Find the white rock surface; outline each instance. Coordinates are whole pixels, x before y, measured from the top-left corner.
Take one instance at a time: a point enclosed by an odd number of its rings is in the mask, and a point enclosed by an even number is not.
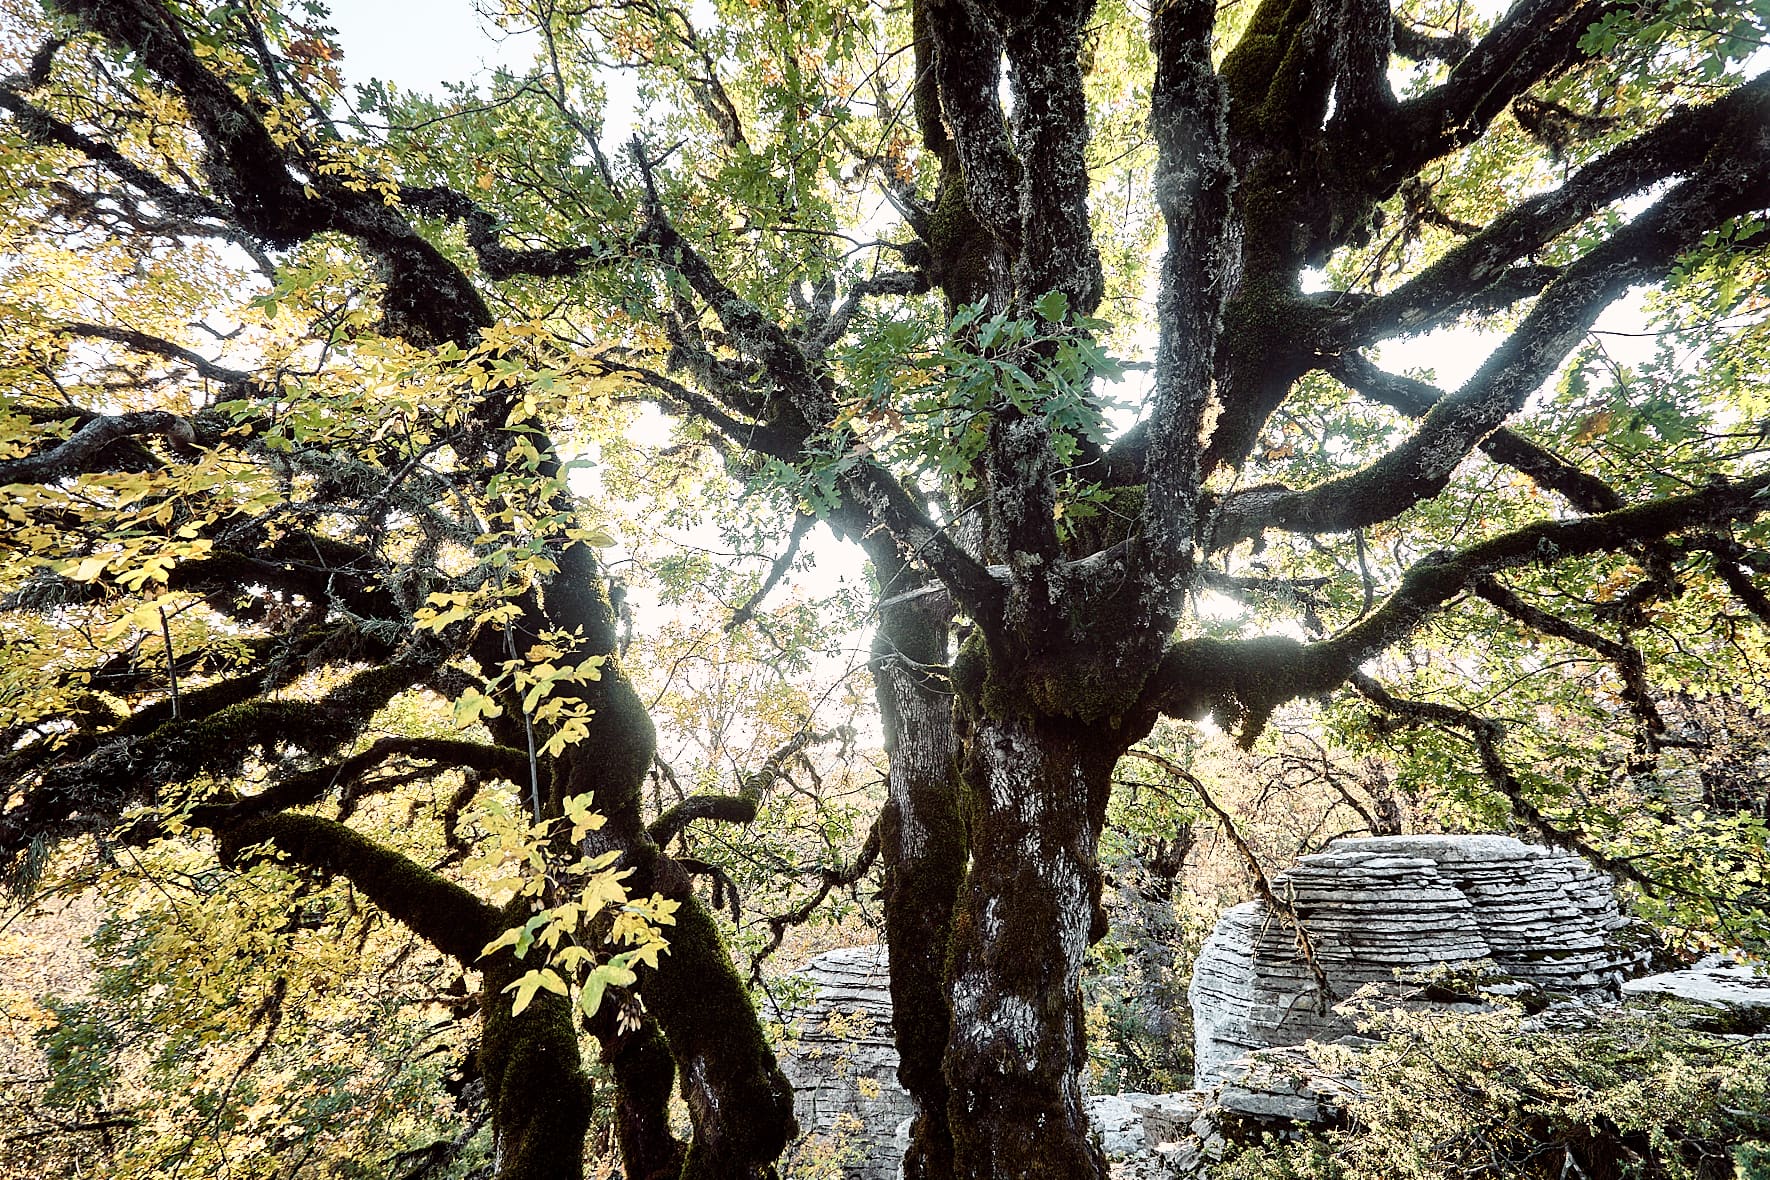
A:
[[[1622,988],[1625,997],[1665,996],[1722,1007],[1770,1010],[1770,974],[1760,974],[1758,967],[1721,955],[1709,957],[1691,968],[1624,981]]]
[[[1222,1081],[1230,1063],[1257,1049],[1338,1038],[1354,1031],[1354,1017],[1335,1006],[1368,984],[1400,997],[1397,973],[1417,975],[1437,968],[1470,969],[1489,961],[1505,974],[1545,990],[1573,994],[1614,991],[1622,977],[1638,967],[1643,957],[1616,937],[1625,926],[1607,879],[1573,855],[1495,835],[1382,837],[1338,840],[1273,881],[1276,892],[1290,900],[1310,938],[1329,987],[1325,995],[1301,953],[1291,924],[1257,900],[1226,912],[1200,952],[1189,991],[1195,1025],[1195,1085],[1205,1089]]]
[[[1145,1142],[1143,1115],[1134,1104],[1134,1099],[1150,1097],[1140,1094],[1086,1096],[1083,1101],[1083,1106],[1091,1124],[1100,1137],[1102,1150],[1110,1157],[1122,1157],[1142,1150]]]

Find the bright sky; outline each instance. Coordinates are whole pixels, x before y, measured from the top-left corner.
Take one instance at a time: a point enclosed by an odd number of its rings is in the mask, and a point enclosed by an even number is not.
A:
[[[365,83],[373,77],[392,82],[404,91],[439,91],[444,82],[467,80],[486,74],[499,65],[519,67],[530,59],[536,44],[533,35],[510,37],[479,17],[471,0],[334,0],[330,21],[339,31],[339,41],[345,53],[343,69],[350,83]]]

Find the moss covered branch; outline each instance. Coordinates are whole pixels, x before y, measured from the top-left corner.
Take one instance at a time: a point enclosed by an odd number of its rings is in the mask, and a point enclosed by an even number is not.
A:
[[[482,949],[502,931],[504,920],[501,912],[462,887],[427,870],[409,858],[366,837],[342,823],[310,815],[284,814],[251,818],[215,830],[218,849],[223,863],[236,863],[249,847],[268,844],[298,864],[344,877],[386,913],[465,966],[477,968]]]
[[[334,790],[348,792],[370,771],[393,759],[407,759],[437,766],[471,770],[513,782],[525,782],[530,769],[526,752],[508,747],[454,739],[394,737],[380,739],[359,754],[281,779],[264,791],[224,805],[196,809],[192,821],[207,826],[227,826],[252,818],[319,802]]]
[[[758,770],[743,777],[739,793],[731,795],[697,794],[668,809],[649,826],[648,833],[652,843],[664,848],[690,823],[704,819],[733,823],[749,823],[753,821],[766,794],[778,780],[786,775],[788,766],[809,748],[835,740],[850,741],[855,734],[851,727],[841,726],[825,731],[804,729],[772,752]]]
[[[1398,588],[1373,612],[1327,641],[1307,645],[1280,636],[1232,640],[1196,638],[1171,645],[1144,690],[1143,706],[1191,720],[1213,715],[1219,724],[1243,726],[1242,741],[1251,742],[1275,707],[1297,698],[1327,692],[1345,682],[1368,659],[1412,634],[1434,612],[1485,576],[1531,564],[1549,564],[1663,538],[1680,531],[1754,519],[1770,509],[1770,472],[1734,483],[1718,483],[1686,495],[1578,519],[1540,521],[1451,554],[1435,554],[1411,566]]]

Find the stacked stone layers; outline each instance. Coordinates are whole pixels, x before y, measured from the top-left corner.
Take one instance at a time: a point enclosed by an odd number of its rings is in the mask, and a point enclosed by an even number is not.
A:
[[[781,1064],[795,1091],[795,1113],[804,1135],[790,1154],[810,1172],[828,1175],[825,1164],[835,1162],[845,1180],[892,1180],[900,1153],[893,1142],[897,1126],[914,1113],[914,1102],[897,1080],[898,1055],[893,1040],[887,959],[884,946],[858,946],[831,951],[815,958],[799,974],[816,987],[812,998],[778,1014],[792,1038]]]
[[[1194,1015],[1197,1086],[1208,1087],[1222,1081],[1227,1064],[1257,1049],[1339,1038],[1354,1031],[1353,1017],[1333,1006],[1368,984],[1394,989],[1397,973],[1415,975],[1441,968],[1468,969],[1488,959],[1503,973],[1546,990],[1578,994],[1614,990],[1623,975],[1640,964],[1640,956],[1618,944],[1625,923],[1606,879],[1576,856],[1499,836],[1405,836],[1339,840],[1277,879],[1273,888],[1294,906],[1328,986],[1326,995],[1300,949],[1297,933],[1288,921],[1258,901],[1231,908],[1201,949],[1189,993]]]

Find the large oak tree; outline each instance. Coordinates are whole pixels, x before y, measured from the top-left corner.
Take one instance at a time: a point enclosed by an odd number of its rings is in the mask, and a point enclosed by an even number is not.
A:
[[[485,971],[483,1050],[502,1176],[576,1175],[589,1108],[570,1003],[531,982],[519,1014],[506,993],[530,964],[484,946],[562,900],[561,869],[503,909],[350,826],[350,799],[449,766],[513,787],[559,862],[613,854],[632,897],[679,901],[666,955],[631,978],[636,997],[585,1018],[614,1071],[622,1154],[631,1177],[765,1175],[793,1132],[790,1097],[686,865],[665,850],[687,823],[753,819],[756,791],[645,811],[654,730],[621,662],[618,612],[567,469],[572,435],[612,397],[651,397],[758,496],[780,498],[866,550],[879,588],[872,669],[891,762],[878,834],[902,1079],[918,1103],[909,1176],[1103,1176],[1081,1109],[1083,955],[1103,931],[1097,851],[1116,765],[1162,718],[1212,722],[1251,743],[1279,707],[1349,688],[1400,724],[1451,727],[1522,826],[1597,845],[1505,760],[1497,721],[1382,684],[1378,660],[1452,618],[1497,619],[1612,665],[1639,773],[1672,743],[1641,637],[1657,611],[1698,598],[1749,656],[1770,619],[1763,536],[1763,220],[1770,203],[1770,81],[1741,65],[1764,34],[1763,14],[1732,4],[1525,0],[1492,17],[1448,5],[1329,0],[1127,5],[915,0],[907,10],[851,4],[512,3],[502,19],[538,33],[536,67],[442,101],[370,87],[348,109],[319,18],[246,0],[211,10],[163,0],[62,0],[0,85],[8,194],[8,638],[31,698],[8,706],[0,851],[24,866],[49,842],[136,815],[126,839],[172,824],[207,831],[229,861],[276,851],[345,879],[450,956]],[[1589,395],[1589,332],[1612,303],[1672,280],[1666,315],[1706,349],[1698,366],[1671,357]],[[1383,341],[1479,324],[1489,353],[1454,389],[1376,362]],[[377,710],[408,692],[437,693],[490,739],[358,740]],[[603,142],[610,78],[634,71],[649,112],[629,144]],[[1199,607],[1216,594],[1268,604],[1241,628]],[[688,1100],[692,1140],[676,1142],[665,1109],[673,1085]],[[240,337],[205,341],[190,321],[236,323]],[[606,824],[574,823],[588,795]]]

